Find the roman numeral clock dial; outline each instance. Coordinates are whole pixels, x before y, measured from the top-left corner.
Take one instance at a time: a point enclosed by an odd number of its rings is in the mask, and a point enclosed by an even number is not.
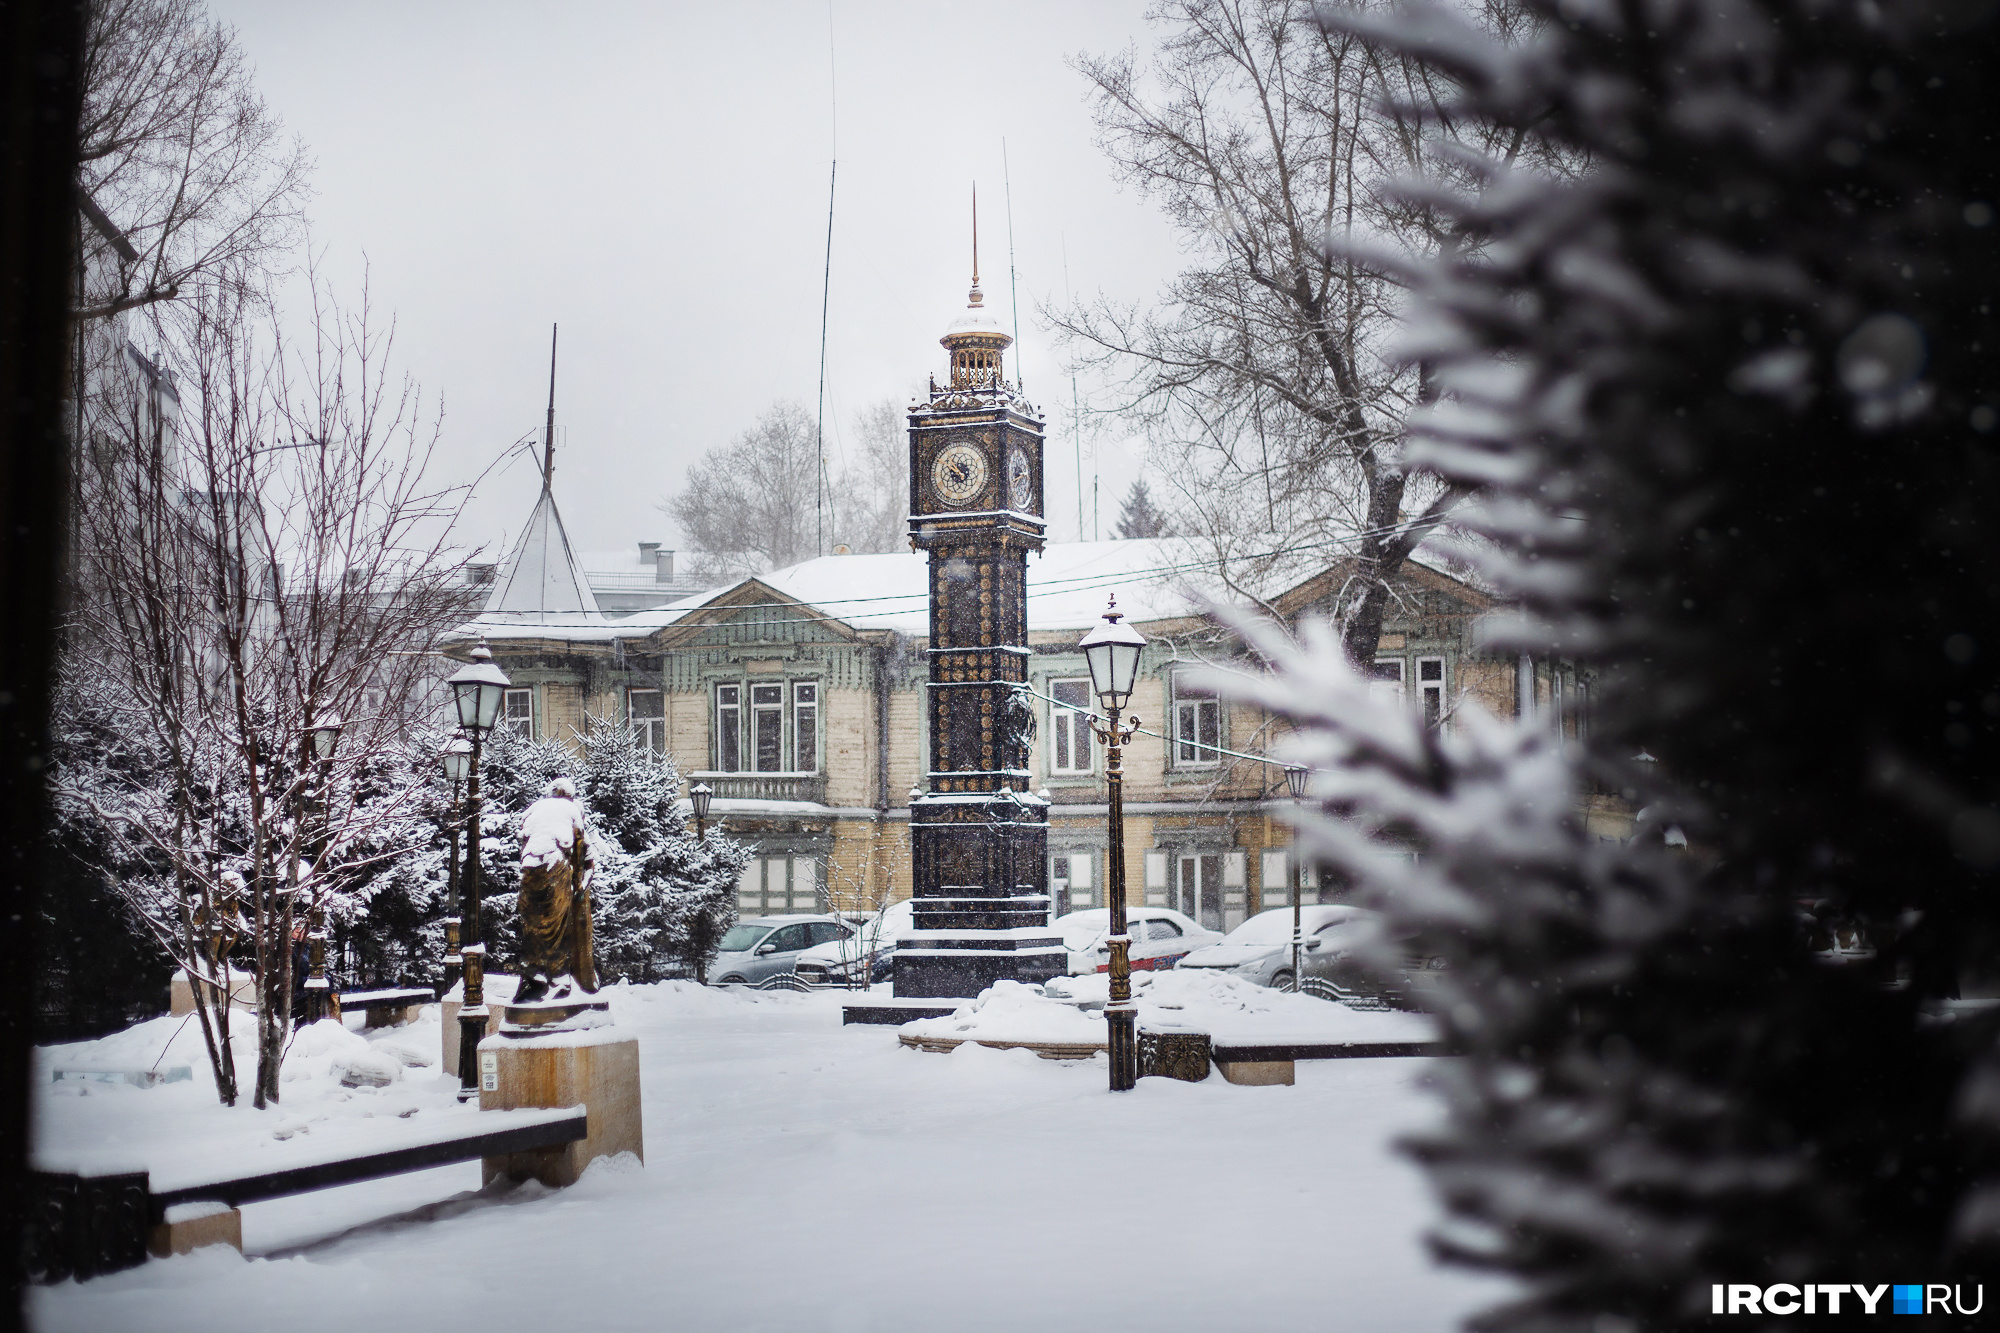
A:
[[[941,499],[951,504],[962,505],[976,497],[985,487],[988,469],[984,453],[973,445],[960,443],[942,450],[937,456],[932,468],[933,488]]]

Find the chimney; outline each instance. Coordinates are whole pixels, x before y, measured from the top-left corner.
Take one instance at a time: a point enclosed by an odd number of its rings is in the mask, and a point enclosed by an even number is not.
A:
[[[656,583],[666,584],[674,582],[674,560],[675,552],[671,549],[656,549],[655,560]]]
[[[653,564],[661,544],[657,542],[638,542],[639,552],[639,562],[643,565]]]

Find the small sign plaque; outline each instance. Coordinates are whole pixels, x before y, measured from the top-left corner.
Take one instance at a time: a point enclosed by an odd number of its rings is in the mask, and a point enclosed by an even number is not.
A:
[[[498,1091],[497,1054],[493,1052],[481,1052],[479,1056],[481,1076],[481,1091]]]

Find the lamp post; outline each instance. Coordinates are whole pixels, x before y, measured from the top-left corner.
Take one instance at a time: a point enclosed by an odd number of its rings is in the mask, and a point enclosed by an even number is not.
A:
[[[461,944],[459,838],[465,812],[461,802],[461,786],[468,774],[473,746],[463,735],[451,738],[440,754],[440,767],[450,786],[451,794],[447,817],[448,851],[446,909],[448,914],[443,920],[446,948],[443,989],[448,992],[460,979],[462,967]]]
[[[1291,901],[1293,920],[1292,945],[1292,971],[1294,992],[1302,989],[1302,963],[1303,945],[1301,904],[1303,869],[1298,853],[1298,838],[1295,824],[1293,843],[1293,863],[1291,879]],[[1288,766],[1285,770],[1286,782],[1295,807],[1302,802],[1309,770],[1299,766]]]
[[[713,794],[712,789],[705,783],[698,782],[689,790],[690,802],[696,825],[698,843],[705,841],[705,825],[711,805]]]
[[[471,663],[448,678],[459,726],[471,738],[467,766],[467,841],[465,869],[461,879],[462,905],[461,954],[465,986],[460,1015],[460,1098],[467,1101],[478,1094],[477,1047],[484,1034],[487,1017],[483,993],[484,944],[481,935],[480,869],[479,850],[481,805],[479,769],[483,737],[496,723],[509,678],[493,661],[490,649],[483,641],[473,650]]]
[[[1129,741],[1139,725],[1136,716],[1121,721],[1121,713],[1129,704],[1146,638],[1135,629],[1122,623],[1113,595],[1102,622],[1080,641],[1092,681],[1092,687],[1107,717],[1090,719],[1092,729],[1106,748],[1109,820],[1106,897],[1110,913],[1110,984],[1106,1015],[1111,1091],[1131,1090],[1137,1082],[1136,1011],[1131,1001],[1130,964],[1125,895],[1122,794],[1122,746]]]
[[[327,714],[306,730],[304,748],[314,776],[316,829],[313,848],[312,899],[308,916],[309,971],[304,985],[305,1001],[304,1020],[309,1024],[331,1016],[330,987],[325,968],[324,893],[320,883],[329,843],[329,793],[332,761],[343,724],[337,714]]]

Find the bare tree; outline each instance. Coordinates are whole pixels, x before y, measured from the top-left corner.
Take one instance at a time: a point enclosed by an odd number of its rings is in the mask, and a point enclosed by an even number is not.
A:
[[[907,423],[904,411],[891,399],[882,399],[858,411],[853,420],[854,457],[843,470],[836,492],[838,501],[835,507],[837,539],[858,553],[901,551],[908,548],[909,476]]]
[[[310,164],[302,143],[284,138],[281,124],[259,95],[233,30],[209,19],[200,0],[90,0],[84,63],[85,102],[81,128],[80,202],[88,223],[80,229],[88,282],[78,293],[78,315],[95,319],[181,297],[200,285],[266,267],[274,255],[294,242],[300,232]]]
[[[142,410],[113,411],[108,393],[95,402],[85,461],[77,554],[85,585],[76,598],[66,676],[110,681],[123,698],[122,716],[164,768],[164,781],[119,783],[118,774],[58,774],[66,799],[83,803],[130,844],[148,849],[172,867],[167,886],[130,885],[136,906],[192,981],[225,1101],[234,1099],[225,1002],[211,1015],[208,983],[228,955],[215,936],[239,930],[258,983],[256,1105],[274,1101],[291,1024],[296,935],[356,906],[347,894],[364,858],[383,856],[383,824],[399,814],[397,801],[343,802],[341,792],[399,743],[405,713],[430,682],[429,652],[463,611],[449,532],[464,490],[434,490],[422,477],[436,438],[436,419],[424,419],[414,385],[385,372],[390,336],[370,323],[367,305],[345,312],[315,296],[312,345],[296,349],[254,315],[262,302],[226,283],[189,301],[189,372],[181,386],[177,424]],[[345,721],[340,747],[330,759],[311,752],[310,729],[334,719]]]
[[[687,488],[661,506],[683,530],[699,573],[729,577],[754,575],[821,555],[817,479],[820,462],[819,434],[812,416],[798,403],[780,402],[729,445],[712,451],[691,467]],[[828,493],[827,548],[843,544],[855,552],[900,550],[906,542],[908,467],[902,416],[893,403],[884,399],[857,414],[854,434],[860,448]]]
[[[1186,239],[1191,265],[1168,283],[1152,311],[1099,298],[1044,313],[1067,339],[1076,362],[1104,371],[1117,395],[1106,409],[1138,418],[1178,493],[1166,499],[1179,529],[1211,548],[1232,590],[1252,594],[1276,565],[1331,556],[1353,571],[1336,607],[1349,657],[1372,661],[1393,579],[1409,554],[1464,493],[1406,468],[1401,444],[1404,414],[1431,395],[1423,371],[1386,357],[1385,340],[1404,315],[1400,289],[1361,257],[1372,247],[1429,253],[1466,244],[1416,190],[1392,187],[1397,181],[1463,182],[1465,145],[1502,159],[1521,149],[1482,125],[1399,113],[1398,107],[1435,107],[1446,90],[1425,65],[1319,26],[1306,0],[1164,0],[1148,17],[1165,31],[1155,59],[1143,67],[1132,52],[1074,61],[1093,87],[1102,146],[1125,178],[1157,202]],[[1488,21],[1505,28],[1509,12],[1495,8]]]

